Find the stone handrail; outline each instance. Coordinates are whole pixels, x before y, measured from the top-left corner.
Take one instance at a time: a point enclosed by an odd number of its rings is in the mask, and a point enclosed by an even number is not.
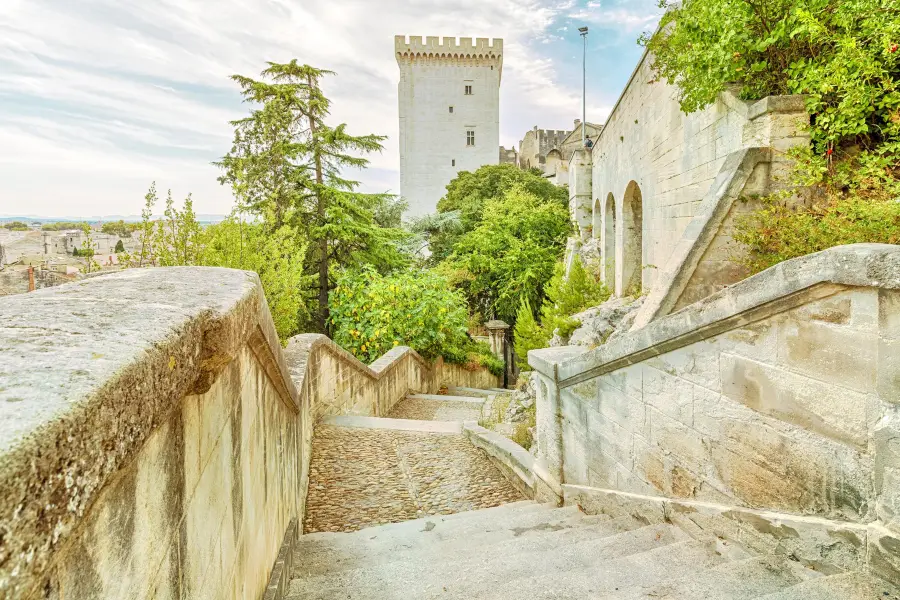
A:
[[[537,372],[537,453],[562,488],[564,499],[614,516],[621,513],[676,520],[690,528],[735,540],[764,552],[780,552],[819,570],[869,570],[892,581],[900,578],[900,409],[900,245],[858,244],[838,247],[786,261],[597,348],[551,348],[529,352],[529,362]]]

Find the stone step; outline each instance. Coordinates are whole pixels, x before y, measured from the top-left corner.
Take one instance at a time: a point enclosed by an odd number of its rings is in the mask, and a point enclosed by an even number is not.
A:
[[[758,600],[900,600],[900,588],[876,577],[861,573],[855,572],[828,576],[809,580],[780,591],[758,597]]]
[[[437,401],[446,402],[460,402],[480,405],[484,403],[484,398],[479,398],[466,396],[431,394],[409,394],[405,397],[408,399]]]
[[[807,580],[821,578],[820,573],[806,569],[797,563],[781,557],[765,556],[725,563],[703,571],[680,574],[676,580],[652,587],[634,587],[618,591],[614,594],[603,596],[603,600],[643,600],[647,598],[659,598],[693,600],[748,600],[787,589]]]
[[[433,598],[515,600],[523,598],[587,598],[640,582],[650,586],[670,578],[675,573],[707,568],[724,560],[703,544],[693,541],[673,542],[664,534],[657,541],[654,534],[648,541],[644,530],[634,531],[560,547],[545,552],[493,554],[482,552],[460,561],[432,561],[426,564],[390,563],[383,569],[358,570],[340,574],[329,581],[328,588],[317,582],[313,587],[298,579],[292,580],[289,597],[328,600],[346,599],[391,600],[398,598]]]
[[[476,551],[490,555],[512,553],[519,554],[550,551],[561,546],[618,534],[640,528],[640,524],[630,517],[614,520],[597,516],[573,515],[562,519],[547,519],[530,525],[523,523],[518,527],[488,529],[450,537],[428,537],[428,531],[414,539],[402,538],[394,539],[392,543],[378,547],[361,544],[315,553],[298,553],[293,574],[299,578],[307,578],[318,575],[326,575],[358,568],[362,566],[383,568],[384,563],[395,562],[423,563],[452,561],[472,556]],[[656,532],[647,532],[647,536],[656,536]],[[673,535],[667,531],[664,535]]]
[[[496,395],[499,392],[495,389],[493,390],[477,388],[459,387],[451,387],[447,389],[449,393],[459,396],[476,397],[485,398]],[[508,389],[503,391],[509,391]]]
[[[463,434],[463,422],[455,421],[438,421],[406,419],[345,415],[323,417],[321,424],[338,427],[351,428],[379,429],[440,434]]]

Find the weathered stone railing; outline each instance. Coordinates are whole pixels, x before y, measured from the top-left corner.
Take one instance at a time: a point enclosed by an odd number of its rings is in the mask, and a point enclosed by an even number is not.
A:
[[[398,348],[369,368],[318,335],[294,338],[284,359],[256,274],[211,268],[136,269],[0,300],[0,598],[261,598],[275,563],[290,524],[302,521],[311,435],[316,415],[346,412],[380,414],[409,391],[431,390],[442,383],[467,386],[482,378],[496,386],[496,378],[450,365],[430,365],[410,349]]]
[[[530,363],[539,373],[537,440],[539,453],[561,484],[567,501],[594,502],[613,514],[624,506],[627,513],[690,521],[694,526],[753,545],[784,552],[818,568],[853,569],[865,566],[895,581],[900,575],[900,287],[900,246],[852,244],[782,263],[597,349],[569,348],[536,350],[529,354]]]

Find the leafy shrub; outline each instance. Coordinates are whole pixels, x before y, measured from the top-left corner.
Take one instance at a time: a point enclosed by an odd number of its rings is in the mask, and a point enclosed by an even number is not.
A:
[[[4,224],[3,227],[4,228],[11,231],[26,231],[30,229],[27,223],[20,221],[12,221]]]
[[[495,373],[502,373],[502,363],[493,356],[486,344],[477,344],[466,334],[467,315],[463,296],[448,285],[446,279],[431,271],[404,271],[384,276],[370,267],[359,270],[348,270],[340,275],[329,299],[333,340],[365,363],[370,363],[392,348],[401,345],[409,346],[426,358],[434,359],[440,356],[451,362],[491,368]]]
[[[517,315],[514,331],[514,348],[519,369],[523,371],[530,369],[527,359],[527,354],[530,350],[547,347],[551,336],[540,326],[535,318],[534,313],[527,299],[523,299]]]
[[[568,277],[565,277],[563,262],[557,263],[553,277],[546,287],[546,297],[541,308],[541,325],[537,324],[531,307],[525,300],[520,307],[514,331],[514,345],[519,365],[522,370],[527,370],[527,352],[531,350],[546,347],[555,332],[567,338],[581,323],[572,316],[586,309],[600,304],[609,298],[610,292],[606,286],[584,268],[580,258],[575,255]]]
[[[513,321],[524,298],[534,306],[539,306],[543,298],[543,287],[553,274],[553,266],[562,253],[571,227],[567,208],[557,201],[544,199],[517,186],[498,198],[485,201],[481,222],[476,228],[461,237],[454,247],[453,254],[438,266],[438,270],[447,277],[451,284],[463,291],[471,312],[491,315],[507,321]]]
[[[116,253],[120,253],[125,252],[125,248],[123,243],[121,239],[119,240],[118,240],[115,246],[114,251]]]
[[[62,222],[43,223],[41,227],[42,231],[52,231],[73,230],[82,229],[84,225],[87,225],[87,222],[70,222],[60,221]]]

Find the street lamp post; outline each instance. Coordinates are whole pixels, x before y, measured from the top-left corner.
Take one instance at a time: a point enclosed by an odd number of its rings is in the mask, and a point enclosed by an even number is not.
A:
[[[578,30],[583,40],[583,73],[582,124],[582,147],[585,147],[586,137],[586,39],[588,32],[588,26],[578,28]]]

